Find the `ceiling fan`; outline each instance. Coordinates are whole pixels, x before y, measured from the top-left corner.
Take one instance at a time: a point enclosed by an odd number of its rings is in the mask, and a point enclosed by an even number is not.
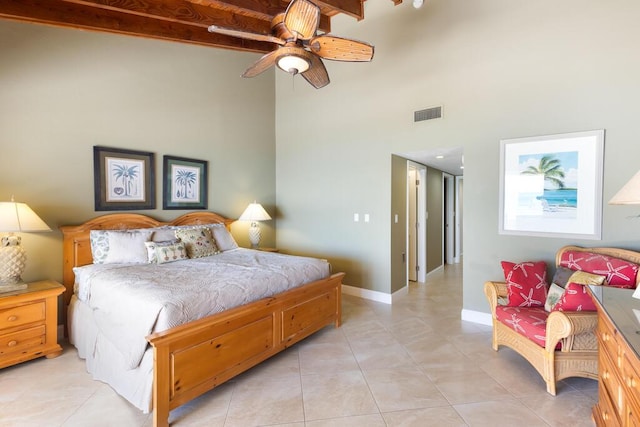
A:
[[[330,83],[327,71],[321,59],[352,62],[368,62],[373,58],[374,47],[367,43],[326,34],[317,35],[320,18],[320,7],[307,0],[293,0],[289,5],[284,13],[277,14],[272,20],[271,29],[272,34],[261,34],[235,30],[212,25],[208,27],[208,32],[223,34],[246,39],[271,42],[278,45],[277,49],[263,56],[243,73],[242,77],[254,77],[262,73],[275,64],[281,69],[292,74],[300,74],[313,86],[318,89],[323,87]]]

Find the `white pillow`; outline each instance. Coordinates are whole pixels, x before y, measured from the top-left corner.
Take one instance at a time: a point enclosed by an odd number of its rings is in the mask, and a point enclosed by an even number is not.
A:
[[[117,263],[147,263],[148,261],[146,248],[144,243],[150,239],[153,232],[152,230],[122,231],[116,231],[108,230],[104,232],[108,245],[105,258],[99,262],[94,259],[94,263],[102,263],[106,264]]]
[[[238,246],[235,240],[231,234],[224,225],[218,224],[210,227],[212,231],[214,239],[216,242],[217,246],[220,251],[225,251],[238,248]]]

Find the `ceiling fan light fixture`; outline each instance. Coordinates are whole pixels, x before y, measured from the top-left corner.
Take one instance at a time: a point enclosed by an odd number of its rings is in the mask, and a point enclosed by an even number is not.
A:
[[[297,74],[306,72],[309,68],[311,64],[308,60],[300,56],[296,55],[285,55],[277,59],[277,66],[284,71],[293,74]]]

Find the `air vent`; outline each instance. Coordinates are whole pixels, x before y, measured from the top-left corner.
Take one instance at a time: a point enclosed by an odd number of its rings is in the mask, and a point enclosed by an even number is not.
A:
[[[436,119],[442,117],[442,106],[435,107],[421,110],[414,112],[414,122]]]

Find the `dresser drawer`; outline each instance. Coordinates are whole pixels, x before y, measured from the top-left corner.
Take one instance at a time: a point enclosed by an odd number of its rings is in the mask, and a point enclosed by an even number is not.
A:
[[[45,319],[45,308],[46,306],[44,301],[36,301],[38,302],[13,307],[6,309],[0,309],[0,331],[38,321],[41,321]]]
[[[608,387],[601,383],[599,385],[599,398],[597,406],[600,414],[600,416],[605,423],[606,426],[621,426],[622,423],[619,417],[619,411],[616,407],[614,402],[614,398],[610,395]]]
[[[29,349],[30,348],[39,346],[45,343],[45,332],[46,330],[45,325],[38,326],[12,333],[0,335],[0,356],[2,356],[17,352],[21,352]]]

